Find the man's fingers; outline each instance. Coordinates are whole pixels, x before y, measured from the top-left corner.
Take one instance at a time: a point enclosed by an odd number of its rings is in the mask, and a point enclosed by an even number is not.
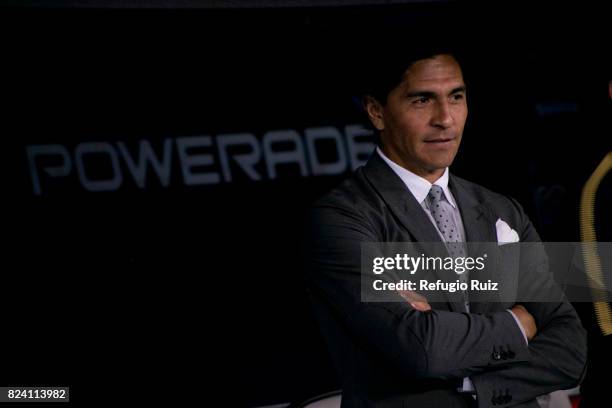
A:
[[[426,311],[431,310],[431,307],[428,302],[410,302],[410,305],[415,309],[421,311]]]
[[[432,309],[425,297],[415,292],[411,291],[398,291],[401,296],[415,309],[421,311],[427,311]]]
[[[427,302],[427,299],[423,296],[413,291],[405,290],[401,290],[397,292],[405,299],[409,302],[417,302],[415,301],[422,302]]]
[[[524,330],[527,337],[530,341],[534,337],[537,332],[537,327],[535,321],[533,317],[527,310],[524,306],[517,304],[511,308],[511,310],[519,320],[521,325]]]

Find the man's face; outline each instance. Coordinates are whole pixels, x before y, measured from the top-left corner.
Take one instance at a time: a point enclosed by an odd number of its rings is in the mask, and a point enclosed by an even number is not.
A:
[[[461,69],[456,60],[451,55],[438,55],[434,57],[417,61],[405,72],[401,83],[389,93],[386,105],[382,105],[372,98],[366,99],[366,109],[374,126],[380,131],[383,152],[393,161],[432,182],[441,176],[445,168],[451,164],[458,150],[467,116],[466,92]]]

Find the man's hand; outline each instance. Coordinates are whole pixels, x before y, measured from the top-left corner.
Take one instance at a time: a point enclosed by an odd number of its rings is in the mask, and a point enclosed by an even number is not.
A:
[[[523,328],[528,339],[530,342],[537,333],[537,329],[535,321],[532,315],[521,305],[517,304],[510,309],[516,316],[519,320]]]
[[[421,311],[427,311],[432,309],[428,302],[426,298],[419,294],[415,292],[411,291],[398,291],[401,296],[415,309]]]

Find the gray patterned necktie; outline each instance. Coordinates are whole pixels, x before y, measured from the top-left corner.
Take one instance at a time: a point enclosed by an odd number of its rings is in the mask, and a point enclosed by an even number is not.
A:
[[[454,258],[463,257],[467,256],[464,244],[461,240],[461,237],[453,216],[453,209],[450,203],[443,199],[444,196],[442,187],[433,184],[427,197],[429,204],[430,211],[435,221],[437,227],[443,237],[450,255]],[[469,301],[467,291],[462,291],[462,293],[466,309],[469,313]],[[468,282],[468,271],[458,275],[460,282]]]

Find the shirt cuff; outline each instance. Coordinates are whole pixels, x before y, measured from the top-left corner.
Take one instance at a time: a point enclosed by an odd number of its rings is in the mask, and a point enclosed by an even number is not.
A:
[[[458,392],[463,393],[475,393],[475,388],[470,378],[468,377],[464,377],[463,380],[462,386],[457,389]]]
[[[527,345],[529,344],[528,339],[526,335],[525,331],[517,316],[510,309],[506,309],[512,316],[516,322],[521,331],[522,334]]]

